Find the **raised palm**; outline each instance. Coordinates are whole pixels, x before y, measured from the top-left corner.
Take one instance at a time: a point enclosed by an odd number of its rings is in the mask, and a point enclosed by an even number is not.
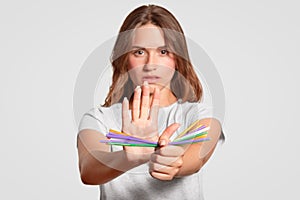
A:
[[[122,111],[122,131],[126,133],[140,138],[149,139],[153,141],[157,141],[158,137],[158,121],[159,99],[159,89],[155,89],[153,94],[151,104],[150,101],[150,90],[148,84],[143,84],[142,89],[139,87],[137,87],[134,92],[134,95],[131,106],[131,119],[129,113],[129,103],[127,99],[123,100]]]

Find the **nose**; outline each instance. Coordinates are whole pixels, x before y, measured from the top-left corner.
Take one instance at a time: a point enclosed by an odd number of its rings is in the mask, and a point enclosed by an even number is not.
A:
[[[146,60],[144,67],[144,70],[147,71],[151,71],[156,69],[157,67],[157,57],[154,52],[150,52],[147,57]]]

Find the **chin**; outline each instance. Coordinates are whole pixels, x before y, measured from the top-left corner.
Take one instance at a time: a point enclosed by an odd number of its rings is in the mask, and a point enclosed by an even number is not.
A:
[[[156,85],[149,84],[150,92],[150,94],[153,94],[154,92],[155,87],[156,88],[161,89]]]
[[[150,94],[153,94],[154,93],[154,89],[156,88],[161,91],[164,89],[171,89],[167,86],[166,86],[159,84],[149,84],[150,90]]]

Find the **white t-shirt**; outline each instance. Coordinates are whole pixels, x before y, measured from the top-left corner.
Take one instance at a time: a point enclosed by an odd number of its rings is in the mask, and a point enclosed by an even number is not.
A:
[[[148,171],[148,163],[146,163],[128,171],[107,183],[100,185],[100,199],[103,200],[110,199],[108,200],[122,199],[135,200],[166,199],[181,200],[185,199],[190,200],[202,200],[203,198],[201,175],[201,170],[194,174],[180,178],[175,178],[170,181],[163,181],[152,178]],[[183,103],[179,101],[166,107],[162,107],[159,109],[158,122],[158,132],[161,134],[165,128],[176,122],[181,124],[180,128],[176,132],[171,139],[176,137],[176,133],[180,133],[196,120],[213,117],[211,107],[206,106],[202,103],[191,103],[187,102]],[[121,130],[122,124],[121,112],[123,106],[119,103],[113,105],[110,107],[103,107],[93,108],[83,115],[79,127],[79,131],[86,129],[91,129],[99,131],[99,134],[103,134],[106,135],[110,129]],[[112,145],[110,151],[119,151],[124,149],[120,146],[116,146]]]

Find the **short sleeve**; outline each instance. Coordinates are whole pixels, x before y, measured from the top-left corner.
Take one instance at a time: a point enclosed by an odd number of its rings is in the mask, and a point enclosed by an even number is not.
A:
[[[191,111],[191,116],[190,123],[192,123],[196,121],[197,120],[199,120],[207,118],[212,118],[213,116],[213,108],[211,106],[201,103],[196,103],[192,106]]]
[[[108,130],[105,124],[103,113],[97,108],[93,108],[83,115],[83,116],[79,124],[78,130],[79,132],[82,130],[86,129],[90,129],[95,130],[105,135],[108,131]]]

